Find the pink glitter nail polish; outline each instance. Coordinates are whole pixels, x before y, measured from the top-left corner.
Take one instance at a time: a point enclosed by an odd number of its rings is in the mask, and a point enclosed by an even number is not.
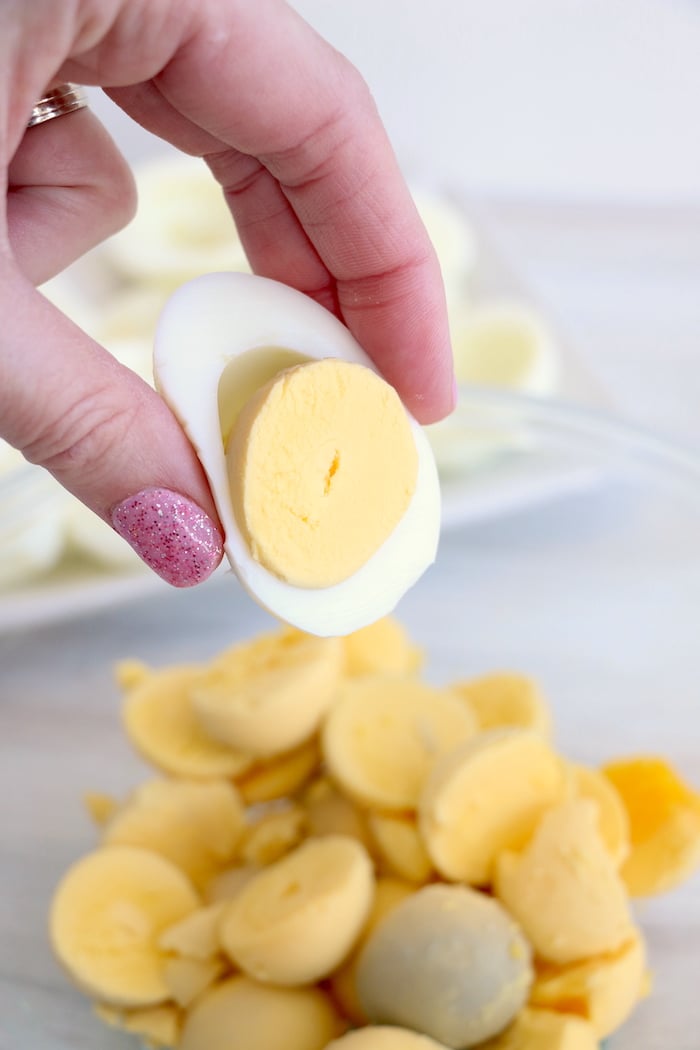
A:
[[[150,488],[122,501],[111,511],[111,521],[116,532],[127,541],[146,564],[168,583],[181,588],[193,586],[208,578],[222,560],[223,542],[218,530],[211,519],[196,503],[176,492],[162,488]]]

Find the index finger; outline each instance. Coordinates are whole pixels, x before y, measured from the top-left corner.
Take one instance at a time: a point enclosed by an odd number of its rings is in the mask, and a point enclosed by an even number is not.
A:
[[[196,31],[154,80],[165,101],[195,125],[238,152],[257,158],[279,185],[309,241],[334,280],[341,316],[421,422],[437,420],[453,408],[453,374],[444,293],[437,259],[417,213],[367,87],[355,69],[311,29],[293,10],[276,0],[260,0],[256,3],[208,1],[199,5]],[[289,236],[288,215],[269,215],[265,236],[271,252],[275,250],[270,224]],[[169,138],[166,117],[161,129],[151,113],[151,128]],[[292,267],[281,279],[296,284]]]

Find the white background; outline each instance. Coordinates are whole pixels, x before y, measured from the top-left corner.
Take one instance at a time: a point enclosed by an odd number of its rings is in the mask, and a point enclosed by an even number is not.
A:
[[[540,196],[614,198],[630,201],[700,199],[700,0],[347,0],[296,0],[293,7],[357,65],[370,85],[399,154],[409,167],[419,166],[447,182],[471,189]],[[119,119],[112,122],[121,140],[143,149],[141,139]]]
[[[434,169],[465,186],[511,191],[573,195],[614,195],[626,198],[700,196],[700,5],[694,0],[429,0],[355,0],[351,3],[299,0],[295,7],[358,65],[370,84],[399,150],[429,159]]]

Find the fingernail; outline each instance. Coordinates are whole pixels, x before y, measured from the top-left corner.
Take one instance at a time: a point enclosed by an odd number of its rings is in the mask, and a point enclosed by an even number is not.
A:
[[[112,525],[116,532],[127,541],[144,562],[164,580],[174,586],[183,588],[193,586],[207,579],[220,563],[223,552],[223,541],[213,521],[196,503],[176,492],[163,488],[148,488],[120,502],[111,512]]]
[[[452,385],[452,409],[454,410],[457,406],[459,394],[459,389],[458,382],[456,376],[453,376]]]

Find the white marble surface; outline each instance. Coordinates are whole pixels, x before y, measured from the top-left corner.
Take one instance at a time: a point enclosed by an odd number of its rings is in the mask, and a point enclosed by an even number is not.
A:
[[[574,194],[622,200],[697,200],[700,195],[700,144],[696,116],[700,90],[700,6],[696,0],[447,0],[356,0],[351,4],[330,3],[326,0],[292,0],[299,12],[355,62],[371,85],[396,147],[405,159],[476,190],[523,191],[549,199]]]

